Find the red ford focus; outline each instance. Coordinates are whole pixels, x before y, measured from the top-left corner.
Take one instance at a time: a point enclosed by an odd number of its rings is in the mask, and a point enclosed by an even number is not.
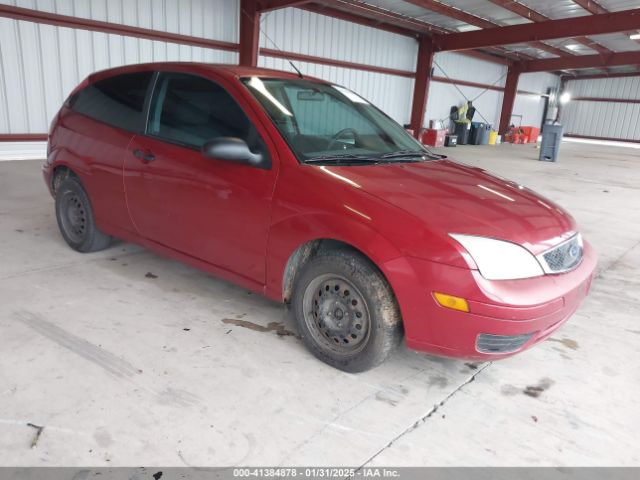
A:
[[[114,237],[133,242],[195,266],[289,305],[304,343],[319,359],[348,372],[362,371],[381,363],[404,336],[410,348],[439,355],[475,359],[497,359],[525,349],[546,338],[573,314],[588,291],[597,259],[591,247],[583,240],[572,217],[554,203],[517,184],[472,167],[450,161],[427,150],[382,112],[352,91],[327,82],[269,70],[199,64],[165,63],[123,67],[93,74],[71,94],[52,123],[44,175],[55,200],[57,220],[63,237],[74,250],[89,252],[106,248]]]

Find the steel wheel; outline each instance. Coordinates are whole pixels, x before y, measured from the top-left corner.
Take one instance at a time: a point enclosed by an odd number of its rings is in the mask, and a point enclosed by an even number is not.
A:
[[[371,322],[368,307],[361,293],[352,282],[341,276],[332,274],[326,274],[317,277],[307,285],[303,298],[304,320],[315,341],[324,348],[336,353],[351,355],[360,351],[366,346],[370,331]]]
[[[108,247],[111,241],[111,237],[101,232],[96,225],[90,200],[79,179],[74,176],[68,175],[59,182],[55,195],[55,209],[57,221],[62,235],[69,246],[78,252],[92,252],[101,250]]]
[[[83,241],[86,235],[87,229],[87,221],[88,221],[86,209],[82,201],[77,194],[69,193],[61,199],[62,204],[61,207],[61,220],[65,231],[72,241],[79,243]]]

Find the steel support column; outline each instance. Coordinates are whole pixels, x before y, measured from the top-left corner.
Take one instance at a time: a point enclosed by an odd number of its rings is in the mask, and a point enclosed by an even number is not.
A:
[[[508,131],[515,101],[517,93],[517,87],[521,69],[518,65],[513,65],[509,67],[505,83],[499,128],[499,132],[502,136]]]
[[[258,2],[254,0],[240,0],[240,18],[239,23],[240,31],[239,54],[239,65],[257,67],[258,56],[260,25],[260,13],[258,7]]]
[[[416,138],[418,138],[422,127],[425,113],[430,82],[434,51],[431,39],[426,36],[419,37],[419,44],[417,60],[417,68],[414,86],[410,126],[413,131]]]

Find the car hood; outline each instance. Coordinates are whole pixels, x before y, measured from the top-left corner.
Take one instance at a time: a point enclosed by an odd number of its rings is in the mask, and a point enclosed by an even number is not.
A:
[[[549,200],[518,184],[489,173],[482,169],[447,160],[363,166],[325,167],[360,189],[403,210],[422,221],[426,229],[443,234],[454,233],[485,236],[518,243],[536,254],[548,249],[574,233],[576,228],[575,221],[566,211]]]

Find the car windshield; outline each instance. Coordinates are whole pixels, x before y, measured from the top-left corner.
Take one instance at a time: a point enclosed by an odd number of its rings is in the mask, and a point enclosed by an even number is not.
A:
[[[374,106],[353,92],[343,87],[300,79],[280,79],[252,77],[241,80],[262,105],[299,160],[306,163],[321,163],[358,164],[421,161],[443,157],[429,151],[420,143],[412,137],[398,124]]]

